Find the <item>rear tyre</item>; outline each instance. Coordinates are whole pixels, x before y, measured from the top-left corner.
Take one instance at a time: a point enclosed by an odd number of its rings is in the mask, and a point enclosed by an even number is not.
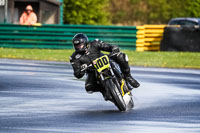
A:
[[[120,92],[117,87],[113,82],[112,79],[107,79],[105,82],[107,88],[110,92],[114,101],[115,104],[120,111],[125,111],[126,109],[126,105]]]

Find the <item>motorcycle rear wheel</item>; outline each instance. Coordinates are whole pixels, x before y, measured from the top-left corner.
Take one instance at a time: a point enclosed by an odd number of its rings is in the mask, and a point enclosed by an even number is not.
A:
[[[115,104],[120,111],[125,111],[126,109],[126,105],[123,99],[122,95],[115,84],[114,83],[112,79],[107,79],[105,82],[107,88],[110,92],[114,101]]]

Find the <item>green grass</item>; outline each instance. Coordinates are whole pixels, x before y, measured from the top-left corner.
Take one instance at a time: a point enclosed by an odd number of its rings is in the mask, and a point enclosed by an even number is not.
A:
[[[162,52],[135,52],[125,51],[123,52],[128,53],[131,66],[132,65],[138,66],[153,67],[160,67],[177,68],[196,68],[200,69],[200,52]]]
[[[39,60],[56,61],[69,61],[69,57],[73,52],[73,50],[59,50],[43,49],[14,49],[4,48],[0,48],[0,58],[5,58],[22,59],[35,60]]]
[[[136,66],[155,67],[159,67],[178,68],[191,68],[200,69],[200,52],[194,52],[196,53],[188,52],[138,52],[127,50],[123,50],[121,51],[129,55],[129,64],[132,65]],[[19,59],[38,60],[59,61],[64,61],[68,62],[69,61],[69,57],[73,52],[73,50],[60,50],[40,49],[18,49],[0,48],[0,58],[10,58]]]

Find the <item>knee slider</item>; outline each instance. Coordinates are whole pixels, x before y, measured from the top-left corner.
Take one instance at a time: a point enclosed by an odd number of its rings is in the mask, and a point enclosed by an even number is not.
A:
[[[87,84],[86,83],[85,88],[88,93],[92,93],[93,92],[93,88],[92,84]]]

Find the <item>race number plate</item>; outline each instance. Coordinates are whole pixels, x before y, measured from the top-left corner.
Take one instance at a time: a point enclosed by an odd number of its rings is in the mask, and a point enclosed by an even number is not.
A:
[[[105,56],[100,57],[93,61],[94,66],[97,70],[99,73],[106,69],[110,67],[109,59],[107,55],[103,55]]]

